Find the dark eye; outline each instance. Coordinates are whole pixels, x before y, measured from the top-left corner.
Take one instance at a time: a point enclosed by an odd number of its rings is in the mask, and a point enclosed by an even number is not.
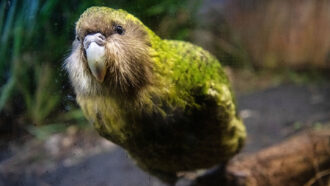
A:
[[[118,25],[114,27],[115,32],[121,35],[124,33],[124,29],[122,28],[123,27]]]
[[[80,41],[80,39],[77,35],[76,37],[76,40],[79,41]]]

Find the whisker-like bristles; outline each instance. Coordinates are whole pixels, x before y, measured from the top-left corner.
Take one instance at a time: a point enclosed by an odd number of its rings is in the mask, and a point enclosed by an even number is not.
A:
[[[122,96],[126,95],[130,97],[133,95],[137,95],[140,90],[151,82],[152,66],[151,57],[148,52],[151,46],[148,36],[146,32],[141,25],[137,24],[134,22],[127,22],[125,26],[125,34],[121,35],[117,34],[108,35],[106,40],[107,40],[105,45],[106,51],[105,55],[106,59],[107,72],[104,81],[101,83],[94,78],[89,69],[86,57],[84,54],[84,50],[80,43],[74,46],[70,56],[66,60],[65,66],[70,75],[72,83],[77,93],[85,95],[116,94]],[[77,31],[78,32],[84,33],[90,30],[104,30],[104,28],[93,28],[91,27],[102,26],[101,24],[96,24],[81,24]]]

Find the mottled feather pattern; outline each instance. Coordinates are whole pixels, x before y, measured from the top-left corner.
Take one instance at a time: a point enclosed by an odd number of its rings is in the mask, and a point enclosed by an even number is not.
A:
[[[87,67],[83,52],[79,46],[74,47],[72,54],[67,60],[66,66],[77,95],[77,100],[87,118],[101,135],[126,149],[137,165],[146,171],[169,183],[174,183],[177,179],[177,173],[181,171],[190,171],[207,168],[226,162],[241,149],[246,135],[244,125],[237,116],[234,100],[228,80],[218,60],[208,52],[197,46],[187,42],[161,39],[134,16],[122,10],[101,7],[94,7],[85,11],[77,22],[76,30],[77,36],[82,38],[90,32],[99,32],[105,35],[109,40],[107,44],[108,54],[108,73],[104,82],[100,83],[94,80]],[[123,35],[113,34],[109,28],[116,24],[121,24],[126,29]]]

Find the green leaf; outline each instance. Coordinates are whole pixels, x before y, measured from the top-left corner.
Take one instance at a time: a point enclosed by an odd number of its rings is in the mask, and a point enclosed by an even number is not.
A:
[[[64,131],[68,126],[68,125],[60,123],[55,123],[57,124],[50,124],[42,126],[31,126],[27,128],[28,132],[37,137],[38,139],[43,140],[45,139],[52,134],[58,133]]]
[[[10,97],[13,91],[15,83],[15,78],[13,77],[11,77],[7,83],[1,87],[0,102],[0,112],[3,109],[6,103]]]

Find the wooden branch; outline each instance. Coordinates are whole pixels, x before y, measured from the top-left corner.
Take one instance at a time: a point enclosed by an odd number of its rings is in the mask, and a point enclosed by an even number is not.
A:
[[[330,130],[326,130],[324,131],[312,131],[304,132],[285,141],[279,144],[249,155],[240,155],[232,160],[223,171],[219,170],[215,171],[212,173],[198,178],[192,185],[213,185],[248,186],[295,186],[312,185],[315,183],[319,183],[316,185],[327,186],[328,182],[324,182],[324,178],[328,178],[329,182],[330,161]]]

